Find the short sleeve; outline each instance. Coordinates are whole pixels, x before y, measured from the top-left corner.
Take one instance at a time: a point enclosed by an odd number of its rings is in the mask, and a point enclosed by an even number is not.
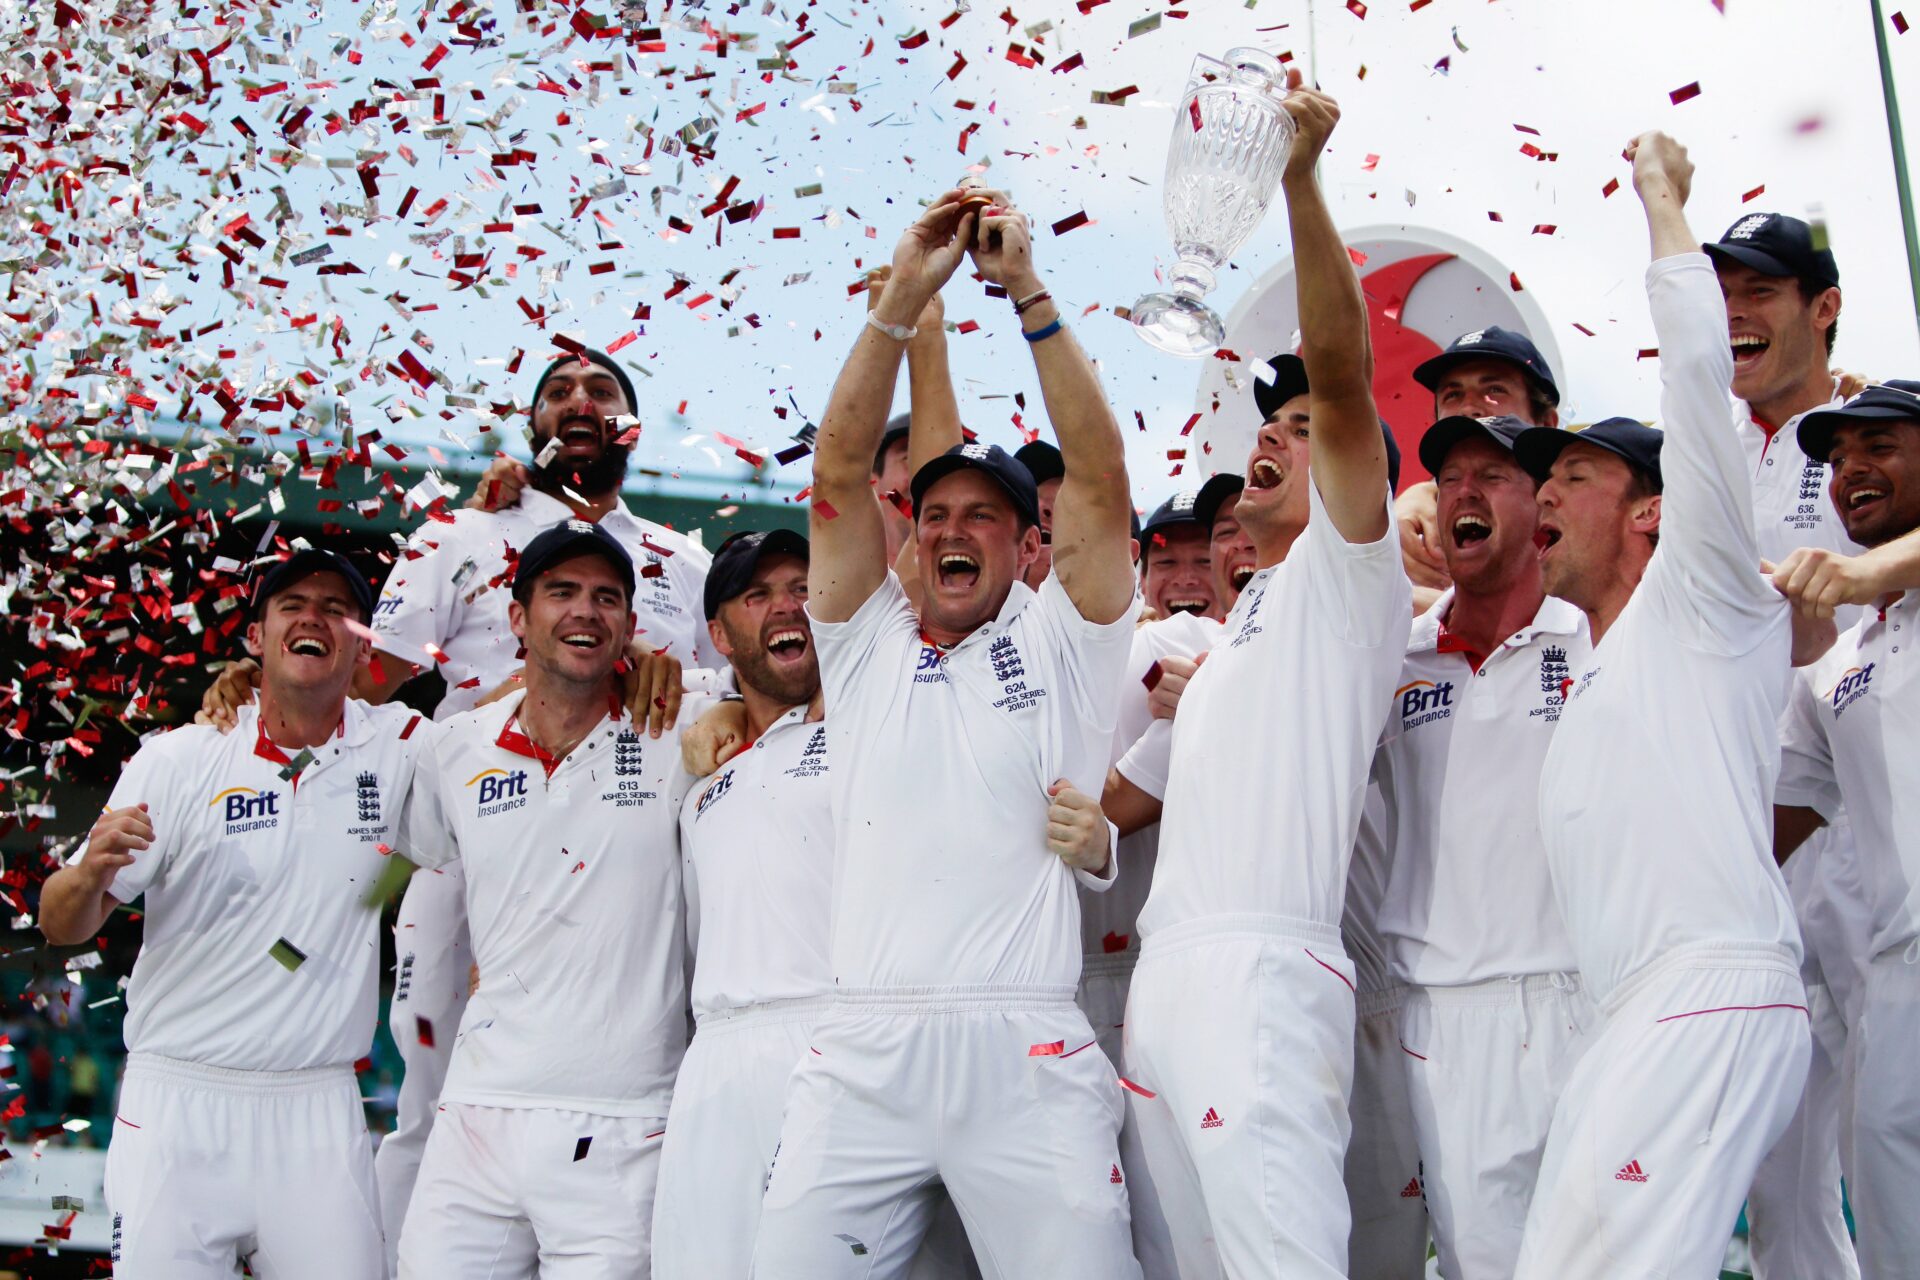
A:
[[[107,891],[118,902],[131,902],[156,885],[164,887],[174,865],[181,838],[180,825],[182,820],[175,792],[179,789],[179,772],[170,758],[178,744],[158,738],[142,746],[124,767],[106,804],[109,810],[147,804],[147,815],[156,833],[150,848],[135,853],[133,863],[119,869]],[[195,729],[186,732],[209,733],[213,730]]]
[[[405,552],[395,563],[384,584],[373,615],[374,646],[378,650],[423,666],[431,662],[427,646],[440,647],[457,631],[464,609],[460,593],[481,585],[470,580],[457,582],[465,555],[460,548],[465,544],[458,516],[453,524],[430,519],[409,538]]]
[[[1316,484],[1309,483],[1310,519],[1293,555],[1305,550],[1304,561],[1314,618],[1326,626],[1340,642],[1369,650],[1389,643],[1403,646],[1412,614],[1411,589],[1403,567],[1397,525],[1389,513],[1385,534],[1375,542],[1356,544],[1345,541],[1325,508]]]
[[[1814,808],[1829,822],[1841,812],[1842,801],[1828,735],[1812,682],[1814,673],[1825,668],[1822,664],[1794,674],[1791,694],[1781,722],[1782,761],[1774,799],[1776,805]]]
[[[418,753],[397,836],[399,851],[417,866],[432,869],[443,867],[459,857],[458,842],[445,809],[443,797],[445,788],[441,758],[444,740],[436,734]]]
[[[918,632],[918,621],[898,576],[890,568],[882,582],[849,618],[840,622],[824,622],[809,612],[812,635],[817,648],[825,703],[830,712],[851,702],[870,666],[889,648],[911,643]]]
[[[1078,717],[1086,724],[1111,734],[1116,720],[1129,656],[1132,649],[1141,600],[1137,593],[1118,618],[1108,623],[1094,623],[1083,617],[1057,576],[1050,573],[1038,588],[1036,601],[1028,607],[1045,630],[1052,658],[1052,666]]]
[[[1123,778],[1157,800],[1165,800],[1170,765],[1174,721],[1167,719],[1155,719],[1115,766]]]

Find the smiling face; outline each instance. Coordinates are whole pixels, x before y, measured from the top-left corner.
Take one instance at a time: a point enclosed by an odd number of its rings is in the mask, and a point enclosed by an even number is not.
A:
[[[1505,591],[1523,576],[1538,575],[1538,558],[1535,537],[1539,516],[1533,479],[1516,462],[1511,452],[1484,436],[1469,436],[1448,450],[1436,479],[1438,512],[1442,534],[1441,549],[1451,577],[1463,592],[1486,595]]]
[[[634,633],[635,619],[623,580],[606,558],[588,551],[551,565],[508,605],[512,630],[524,646],[530,676],[536,669],[547,679],[577,687],[597,687],[609,678],[616,662],[625,654]]]
[[[740,682],[787,706],[808,702],[820,686],[818,661],[804,607],[807,597],[807,561],[793,555],[763,554],[745,591],[723,603],[707,628],[717,648],[729,660]]]
[[[560,440],[560,447],[542,473],[587,496],[599,496],[617,488],[626,471],[629,448],[614,443],[619,434],[612,418],[634,412],[616,378],[600,365],[569,360],[549,374],[541,387],[538,402],[532,407],[533,449],[537,459],[552,439]]]
[[[1536,414],[1525,372],[1512,361],[1496,358],[1476,358],[1461,361],[1448,368],[1435,390],[1435,420],[1453,416],[1485,417],[1494,416],[1514,416],[1538,426],[1557,426],[1558,415],[1550,406]]]
[[[1264,534],[1304,528],[1309,516],[1309,396],[1301,393],[1280,406],[1260,428],[1245,471],[1246,482],[1234,511],[1238,521],[1251,533]]]
[[[1920,525],[1920,421],[1891,419],[1846,426],[1835,432],[1829,455],[1831,474],[1829,493],[1850,537],[1864,546],[1875,547],[1901,536]]]
[[[365,625],[358,602],[341,574],[323,570],[298,579],[273,595],[263,605],[259,618],[247,628],[246,647],[261,662],[263,682],[273,687],[306,691],[322,697],[343,696],[357,667],[371,660],[371,643],[350,630],[349,623]]]
[[[1831,287],[1808,299],[1794,278],[1768,276],[1741,264],[1716,261],[1715,267],[1726,302],[1734,366],[1733,393],[1751,405],[1778,402],[1812,377],[1824,376],[1827,368],[1826,330],[1838,315],[1841,291]]]
[[[1039,529],[1030,525],[1023,530],[1017,511],[1005,490],[987,474],[973,467],[947,474],[928,488],[916,512],[916,557],[922,589],[921,615],[928,632],[943,640],[957,640],[997,615],[1011,588],[1036,559],[1041,549]]]
[[[1242,590],[1256,571],[1257,555],[1253,538],[1237,518],[1234,502],[1222,502],[1216,513],[1210,536],[1209,553],[1211,580],[1221,619],[1232,608]]]
[[[1161,618],[1183,611],[1220,620],[1225,615],[1217,602],[1212,577],[1209,533],[1198,525],[1190,522],[1166,526],[1148,535],[1143,554],[1143,596]]]
[[[1544,591],[1585,609],[1600,604],[1620,576],[1621,566],[1633,560],[1632,541],[1657,533],[1660,498],[1645,492],[1629,463],[1607,449],[1575,440],[1563,449],[1536,495],[1539,512],[1536,541]]]

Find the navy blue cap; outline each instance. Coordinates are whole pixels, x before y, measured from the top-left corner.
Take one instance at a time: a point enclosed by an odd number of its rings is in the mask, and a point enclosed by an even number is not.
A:
[[[1254,385],[1254,397],[1263,422],[1268,420],[1289,401],[1308,392],[1309,388],[1304,361],[1298,356],[1288,352],[1271,356],[1266,363],[1274,370],[1274,381],[1270,384],[1261,382],[1256,378]]]
[[[583,360],[600,367],[613,376],[625,395],[630,413],[637,413],[637,401],[635,389],[627,373],[606,352],[584,347],[580,352],[564,354],[550,363],[540,376],[535,385],[532,404],[537,405],[544,386],[552,375],[570,364],[577,365]]]
[[[1801,219],[1778,213],[1758,213],[1745,216],[1728,228],[1719,241],[1701,246],[1714,261],[1738,263],[1770,277],[1810,280],[1823,288],[1839,285],[1837,263],[1830,249],[1816,247],[1812,227]]]
[[[1542,484],[1548,479],[1554,462],[1565,448],[1577,441],[1609,450],[1647,475],[1657,492],[1662,486],[1660,460],[1663,432],[1631,418],[1613,416],[1577,431],[1548,427],[1531,427],[1515,439],[1513,451],[1522,468]]]
[[[1398,493],[1401,464],[1401,452],[1391,427],[1383,418],[1380,423],[1383,436],[1388,476],[1388,488],[1390,493]]]
[[[807,538],[791,529],[777,529],[736,533],[723,542],[714,555],[705,579],[703,603],[706,619],[716,618],[721,605],[747,591],[762,559],[768,555],[787,554],[808,562],[810,558],[810,545]]]
[[[1827,462],[1831,454],[1833,436],[1840,428],[1872,421],[1907,420],[1920,426],[1920,380],[1891,380],[1867,388],[1838,407],[1813,411],[1802,417],[1797,429],[1798,442],[1806,455],[1822,463]]]
[[[1481,417],[1454,415],[1436,421],[1422,436],[1417,449],[1421,463],[1431,475],[1437,476],[1449,452],[1462,441],[1476,436],[1490,440],[1504,450],[1512,452],[1515,441],[1520,434],[1533,428],[1533,424],[1512,415]]]
[[[1065,472],[1064,459],[1059,449],[1050,442],[1037,439],[1024,445],[1013,454],[1014,459],[1020,463],[1028,470],[1036,486],[1051,480],[1064,478]]]
[[[889,419],[876,449],[872,470],[876,476],[883,470],[886,453],[895,442],[907,439],[910,429],[910,414],[902,413]]]
[[[539,575],[554,564],[581,554],[598,554],[612,564],[619,576],[630,600],[635,592],[635,577],[632,559],[625,547],[600,524],[569,517],[535,536],[520,553],[511,586],[513,598],[524,601]]]
[[[1037,485],[1030,470],[1014,457],[998,446],[975,442],[957,445],[922,466],[911,479],[911,496],[916,514],[923,505],[925,494],[938,481],[960,470],[973,469],[986,473],[1005,490],[1017,512],[1026,523],[1039,525]]]
[[[363,621],[371,621],[375,600],[374,593],[367,579],[346,557],[330,550],[308,548],[300,550],[268,567],[255,579],[250,600],[251,613],[257,618],[268,599],[300,581],[318,572],[335,572],[343,578],[359,607]]]
[[[1471,360],[1498,359],[1518,365],[1532,382],[1544,392],[1550,403],[1559,405],[1560,396],[1551,371],[1539,350],[1525,334],[1495,325],[1459,335],[1442,353],[1418,365],[1413,372],[1414,379],[1429,391],[1437,393],[1442,378],[1454,366]]]
[[[1236,473],[1222,472],[1210,477],[1196,494],[1193,506],[1194,519],[1204,527],[1210,534],[1221,507],[1230,502],[1236,502],[1244,487],[1244,477]]]
[[[1159,505],[1142,525],[1136,536],[1143,541],[1151,535],[1173,526],[1188,525],[1200,528],[1203,534],[1210,533],[1210,522],[1203,524],[1196,514],[1196,506],[1199,495],[1199,490],[1186,490],[1175,494]]]

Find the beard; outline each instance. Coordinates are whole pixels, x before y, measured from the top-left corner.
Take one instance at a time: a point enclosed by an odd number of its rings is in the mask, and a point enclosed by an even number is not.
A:
[[[608,442],[596,459],[582,463],[567,463],[558,459],[533,471],[533,486],[551,494],[564,486],[584,496],[597,497],[617,491],[623,483],[628,470],[631,448]],[[535,458],[546,447],[549,437],[535,437],[531,444]]]
[[[809,642],[809,660],[800,667],[790,669],[776,668],[764,644],[764,636],[741,632],[729,622],[721,619],[732,653],[730,661],[740,682],[785,705],[794,706],[809,702],[820,686],[818,665]]]

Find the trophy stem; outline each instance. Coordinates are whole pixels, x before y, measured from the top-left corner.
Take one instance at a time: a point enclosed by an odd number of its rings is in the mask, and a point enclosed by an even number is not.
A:
[[[1138,335],[1159,349],[1178,356],[1196,358],[1210,354],[1224,342],[1224,324],[1220,317],[1201,300],[1218,282],[1210,265],[1192,256],[1182,258],[1170,272],[1171,291],[1151,293],[1137,300],[1132,311],[1132,322]]]

